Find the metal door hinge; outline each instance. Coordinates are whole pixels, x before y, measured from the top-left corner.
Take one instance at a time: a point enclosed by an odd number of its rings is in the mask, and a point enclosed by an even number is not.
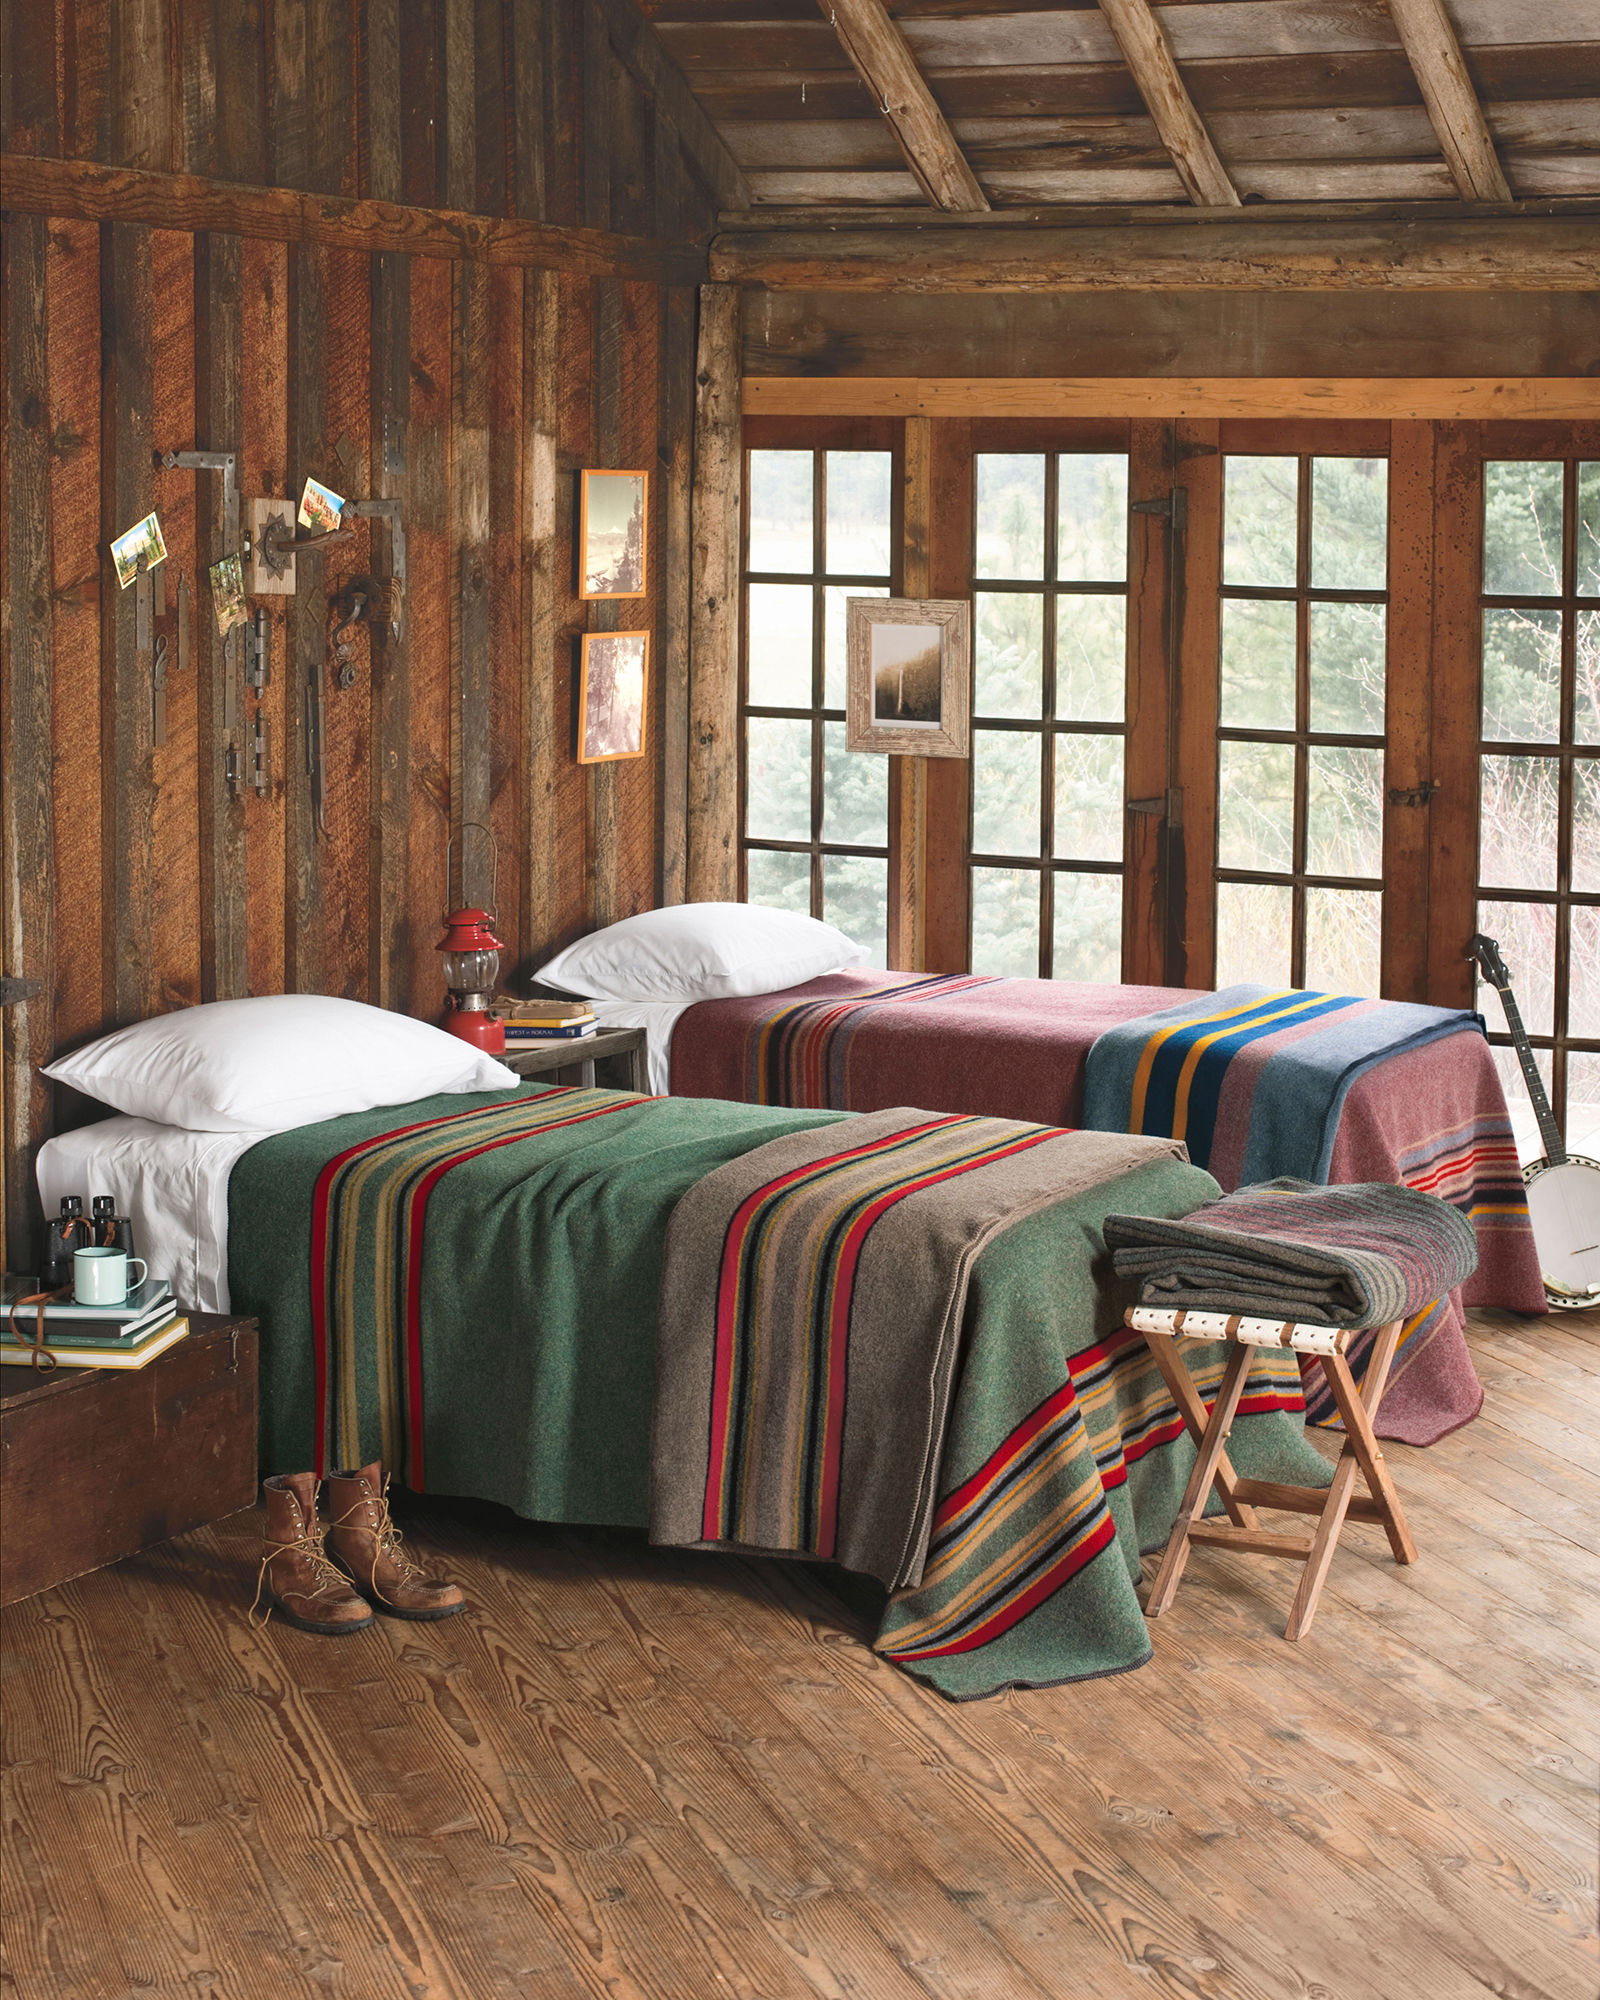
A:
[[[1425,807],[1442,788],[1441,782],[1430,779],[1410,788],[1389,788],[1387,797],[1390,804],[1399,807]]]

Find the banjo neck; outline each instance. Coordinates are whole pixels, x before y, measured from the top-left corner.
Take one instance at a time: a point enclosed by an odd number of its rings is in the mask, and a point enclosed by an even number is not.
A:
[[[1495,941],[1481,935],[1474,936],[1469,950],[1499,994],[1507,1024],[1538,1126],[1546,1162],[1551,1165],[1563,1164],[1569,1156],[1552,1110],[1513,992],[1510,978]]]

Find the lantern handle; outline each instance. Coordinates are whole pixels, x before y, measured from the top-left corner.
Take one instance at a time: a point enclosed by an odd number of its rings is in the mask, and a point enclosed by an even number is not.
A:
[[[484,833],[490,843],[491,853],[491,907],[488,912],[491,923],[498,922],[498,845],[491,828],[484,823],[463,821],[461,827],[463,835],[472,827]],[[446,873],[446,900],[448,906],[450,895],[451,873],[451,859],[454,841],[453,830],[447,838]],[[463,878],[462,896],[464,905],[466,896],[466,886]],[[450,913],[448,907],[445,914],[446,922]]]

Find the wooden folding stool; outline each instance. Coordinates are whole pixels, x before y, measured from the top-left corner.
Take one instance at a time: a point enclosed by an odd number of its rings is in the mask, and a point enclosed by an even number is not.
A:
[[[1127,1326],[1141,1332],[1196,1443],[1197,1458],[1145,1609],[1152,1620],[1171,1607],[1192,1544],[1221,1546],[1300,1561],[1306,1566],[1288,1618],[1285,1637],[1296,1642],[1309,1631],[1345,1518],[1381,1522],[1398,1563],[1414,1562],[1417,1552],[1372,1424],[1402,1331],[1402,1320],[1385,1325],[1377,1335],[1362,1387],[1358,1387],[1346,1359],[1351,1330],[1214,1312],[1134,1307],[1125,1314]],[[1224,1450],[1256,1347],[1281,1346],[1319,1358],[1345,1427],[1346,1439],[1329,1488],[1317,1489],[1239,1477]],[[1175,1345],[1179,1337],[1230,1344],[1232,1350],[1210,1416]],[[1319,1515],[1314,1533],[1302,1536],[1265,1530],[1254,1515],[1256,1507]],[[1229,1518],[1226,1523],[1201,1519],[1214,1484]],[[1354,1492],[1357,1471],[1364,1475],[1371,1497]]]

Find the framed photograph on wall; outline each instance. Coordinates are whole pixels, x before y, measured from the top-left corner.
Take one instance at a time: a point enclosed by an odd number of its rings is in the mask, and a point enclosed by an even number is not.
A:
[[[594,763],[639,757],[644,753],[649,632],[588,633],[582,637],[577,762]]]
[[[970,611],[966,600],[851,599],[847,599],[847,749],[917,756],[964,757],[968,754],[968,694],[970,667]]]
[[[647,518],[648,474],[644,471],[583,470],[580,475],[580,523],[578,541],[578,585],[581,599],[643,598],[647,587]]]

